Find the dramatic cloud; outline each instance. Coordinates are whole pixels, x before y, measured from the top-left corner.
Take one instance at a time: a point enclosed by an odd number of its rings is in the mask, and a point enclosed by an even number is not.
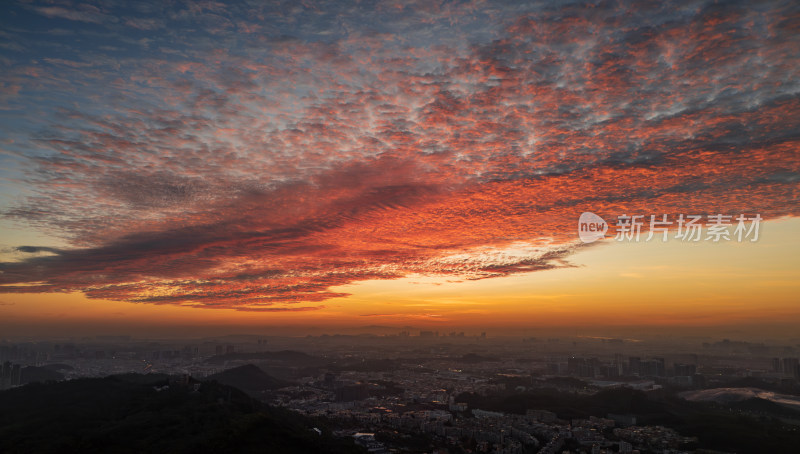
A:
[[[18,252],[37,254],[0,264],[3,292],[81,291],[93,298],[254,311],[313,310],[324,306],[296,306],[344,296],[333,288],[352,282],[423,274],[462,279],[480,279],[568,266],[567,256],[577,248],[576,221],[583,210],[610,218],[623,214],[759,214],[766,219],[796,214],[800,195],[800,10],[793,2],[664,4],[636,1],[622,8],[605,4],[426,2],[274,4],[262,7],[198,2],[184,8],[141,6],[123,10],[114,3],[12,7],[3,24],[5,70],[1,79],[4,161],[14,170],[14,190],[23,194],[4,208],[5,217],[68,242],[71,249],[20,245]]]

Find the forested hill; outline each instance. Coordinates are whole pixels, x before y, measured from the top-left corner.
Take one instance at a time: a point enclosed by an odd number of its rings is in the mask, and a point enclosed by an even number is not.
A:
[[[42,384],[36,383],[0,392],[0,453],[86,452],[151,453],[169,452],[174,453],[287,453],[308,452],[331,453],[358,453],[364,452],[349,439],[334,438],[324,426],[324,422],[311,419],[290,411],[261,404],[235,388],[212,382],[179,384],[165,376],[149,376],[134,374]],[[318,436],[313,427],[321,429],[324,433]]]

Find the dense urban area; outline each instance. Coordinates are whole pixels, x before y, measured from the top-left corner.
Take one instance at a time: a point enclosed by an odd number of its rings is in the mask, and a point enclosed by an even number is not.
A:
[[[220,384],[236,388],[270,408],[283,407],[308,418],[308,434],[322,436],[322,425],[334,438],[352,441],[355,449],[373,453],[405,452],[468,453],[595,453],[777,452],[800,441],[800,370],[797,344],[776,345],[723,339],[662,339],[646,340],[599,337],[493,337],[487,335],[414,330],[382,335],[327,335],[302,337],[234,336],[192,340],[151,340],[119,336],[29,341],[11,340],[1,342],[2,390],[25,389],[37,381],[47,386],[89,378],[138,376],[152,394],[167,391],[192,394]]]

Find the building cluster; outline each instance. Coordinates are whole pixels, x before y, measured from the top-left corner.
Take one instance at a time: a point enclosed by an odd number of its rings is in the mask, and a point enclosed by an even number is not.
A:
[[[467,403],[457,401],[456,397],[463,392],[490,394],[498,391],[498,385],[481,378],[463,374],[456,378],[449,371],[427,372],[397,371],[393,373],[360,373],[350,372],[339,375],[329,372],[317,378],[305,378],[306,385],[280,390],[297,397],[293,399],[277,396],[274,402],[311,416],[327,417],[350,429],[359,443],[374,453],[389,452],[390,446],[375,436],[381,433],[400,433],[409,436],[425,436],[434,441],[440,452],[447,450],[505,454],[581,452],[587,453],[634,453],[641,449],[650,452],[678,453],[683,445],[693,440],[662,427],[637,426],[635,415],[613,414],[569,421],[559,419],[555,412],[539,409],[529,409],[523,414],[512,414],[470,407]],[[377,397],[369,389],[376,390],[375,381],[389,378],[405,389],[402,395]]]
[[[115,374],[133,373],[162,373],[171,375],[190,374],[195,377],[200,378],[222,371],[225,365],[205,361],[213,355],[239,353],[241,346],[214,342],[207,342],[200,344],[177,344],[148,341],[135,341],[126,336],[98,336],[84,342],[38,342],[8,343],[0,344],[0,363],[10,362],[20,368],[49,366],[52,370],[56,370],[68,379],[82,377],[102,377]],[[11,371],[9,380],[0,381],[0,386],[10,387],[24,383],[24,372],[15,374]]]
[[[22,370],[20,364],[13,364],[8,361],[4,361],[0,370],[0,390],[4,390],[21,384],[22,376]]]
[[[646,426],[642,427],[635,426],[624,428],[614,428],[613,434],[633,446],[640,446],[651,452],[660,452],[664,453],[675,452],[679,452],[681,446],[697,442],[697,438],[683,436],[672,429],[661,426]]]
[[[671,354],[656,349],[627,346],[617,339],[597,341],[593,349],[571,342],[565,346],[556,339],[525,339],[515,347],[508,342],[492,346],[484,335],[469,337],[457,332],[444,335],[432,330],[413,337],[406,332],[392,337],[376,337],[365,340],[344,336],[325,336],[286,340],[270,339],[270,353],[292,353],[298,360],[279,360],[262,357],[267,340],[236,344],[229,339],[189,342],[150,341],[111,337],[84,341],[0,343],[0,386],[4,389],[24,383],[24,367],[47,367],[63,374],[66,379],[126,373],[162,373],[196,380],[246,364],[256,364],[269,374],[280,365],[290,385],[256,395],[258,399],[309,415],[326,417],[336,421],[342,432],[373,453],[390,452],[409,440],[427,443],[429,452],[538,453],[628,453],[643,452],[678,453],[694,440],[665,427],[641,425],[631,414],[598,414],[585,419],[563,420],[547,409],[529,408],[522,414],[503,413],[476,405],[483,397],[527,392],[540,388],[554,388],[566,393],[588,396],[608,387],[627,387],[648,391],[664,387],[701,389],[726,386],[746,377],[756,377],[777,385],[797,387],[800,377],[796,350],[733,342],[703,345],[708,354],[685,353]],[[292,348],[300,342],[303,353],[276,346],[280,342]],[[398,361],[386,361],[388,351]]]
[[[564,361],[552,360],[548,362],[546,372],[551,375],[560,375],[591,379],[613,380],[625,377],[632,377],[652,379],[665,383],[681,386],[691,386],[702,383],[703,378],[697,374],[697,365],[685,363],[674,363],[668,366],[663,357],[645,358],[634,356],[624,359],[619,355],[615,355],[613,359],[607,360],[602,360],[596,357],[587,357],[571,356]]]
[[[796,358],[772,358],[772,371],[790,378],[800,379],[800,361]]]

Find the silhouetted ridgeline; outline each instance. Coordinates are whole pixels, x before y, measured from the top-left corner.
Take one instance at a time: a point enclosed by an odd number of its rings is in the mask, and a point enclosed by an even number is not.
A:
[[[258,361],[256,360],[290,363],[296,366],[320,365],[326,363],[323,359],[314,357],[302,352],[287,350],[282,351],[274,351],[247,353],[228,353],[211,357],[206,360],[207,363],[217,364],[221,364],[232,361]]]
[[[256,396],[262,392],[283,387],[290,385],[290,383],[272,377],[256,366],[251,364],[236,367],[207,377],[208,381],[216,381],[225,385],[231,386]]]
[[[323,453],[357,453],[364,452],[349,439],[333,438],[323,421],[311,419],[290,411],[261,404],[237,389],[214,382],[194,382],[179,384],[165,376],[129,374],[98,379],[92,378],[45,384],[36,383],[0,392],[0,453],[98,452],[138,453],[142,452],[199,453],[267,452],[278,453],[318,452]],[[324,433],[318,436],[313,427],[320,428]]]

